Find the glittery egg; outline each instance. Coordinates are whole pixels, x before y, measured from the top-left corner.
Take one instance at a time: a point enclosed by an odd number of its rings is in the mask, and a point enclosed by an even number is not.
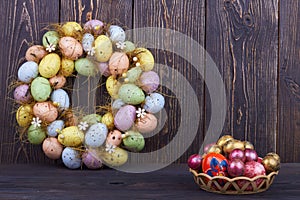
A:
[[[62,32],[63,32],[65,36],[76,37],[81,34],[82,29],[81,25],[76,22],[65,22],[67,23],[63,24],[62,28]]]
[[[43,36],[42,41],[44,47],[46,48],[50,45],[54,46],[57,49],[59,38],[59,34],[55,31],[50,31],[46,32]]]
[[[127,84],[123,84],[120,88],[118,94],[119,98],[123,100],[125,103],[135,105],[142,103],[145,99],[145,95],[143,91],[137,86],[133,84],[129,83]]]
[[[56,120],[52,122],[47,126],[47,135],[52,137],[56,137],[57,136],[59,131],[61,131],[64,127],[65,125],[63,120]]]
[[[38,64],[32,61],[28,61],[21,65],[21,66],[18,70],[18,79],[23,82],[26,83],[30,83],[33,79],[37,77],[39,72],[38,71]]]
[[[117,99],[115,100],[114,100],[112,104],[112,108],[113,110],[117,110],[121,108],[121,107],[125,105],[125,104],[121,99]]]
[[[43,151],[48,158],[55,160],[60,158],[62,154],[63,148],[63,146],[58,142],[57,138],[51,137],[44,139],[42,147]]]
[[[114,99],[118,99],[119,97],[118,95],[120,87],[121,87],[121,83],[116,80],[117,79],[113,76],[109,76],[106,81],[106,88],[110,96]]]
[[[62,75],[57,75],[53,77],[49,79],[49,80],[51,87],[55,88],[53,89],[58,89],[62,88],[65,84],[66,82],[66,78]]]
[[[82,46],[84,51],[86,52],[91,51],[93,47],[94,41],[95,40],[93,35],[89,33],[85,33],[83,36],[82,41]]]
[[[101,158],[102,158],[104,163],[108,166],[113,167],[117,167],[122,165],[126,163],[128,159],[128,154],[125,150],[118,147],[115,147],[112,152],[105,151],[105,149],[101,152],[99,154]]]
[[[75,61],[75,68],[78,73],[79,74],[85,76],[95,76],[97,73],[97,68],[94,62],[88,58],[81,58]]]
[[[27,135],[28,137],[28,141],[32,144],[33,144],[37,145],[42,143],[46,137],[46,134],[44,130],[40,127],[33,125],[31,125],[28,129]]]
[[[114,118],[112,113],[110,112],[106,112],[108,113],[104,114],[101,120],[102,123],[106,125],[108,129],[112,129],[114,126]]]
[[[134,67],[127,71],[125,75],[126,75],[125,80],[126,83],[135,83],[140,77],[143,71],[142,70],[139,66],[138,67]]]
[[[71,76],[74,71],[75,65],[74,61],[70,59],[64,58],[62,58],[61,63],[61,68],[60,72],[61,74],[62,75],[66,77],[67,77]]]
[[[59,110],[60,109],[66,109],[70,107],[70,101],[68,93],[65,90],[61,89],[57,89],[52,92],[51,97],[52,102],[58,103]]]
[[[65,146],[70,147],[76,147],[81,146],[84,140],[84,133],[76,126],[70,126],[66,128],[59,132],[58,138],[59,142]]]
[[[109,34],[110,39],[115,43],[120,42],[124,42],[126,37],[125,31],[119,26],[115,25],[111,25],[109,28],[108,32]]]
[[[97,37],[95,41],[95,56],[97,60],[97,61],[102,62],[107,62],[110,58],[113,52],[113,49],[111,41],[108,37],[104,35],[101,35]]]
[[[109,69],[111,74],[115,76],[118,75],[120,75],[127,71],[129,67],[129,60],[126,54],[121,52],[114,52],[111,56],[109,62]]]
[[[98,169],[102,167],[103,166],[101,158],[98,156],[96,151],[92,149],[88,149],[87,151],[83,153],[82,157],[82,161],[88,169]]]
[[[19,103],[29,103],[32,99],[32,95],[31,97],[29,85],[25,84],[24,84],[22,85],[21,85],[16,88],[15,87],[14,94],[14,99]]]
[[[126,105],[119,109],[114,118],[114,123],[117,129],[121,130],[122,131],[126,131],[130,129],[134,123],[134,122],[136,118],[136,109],[134,106],[130,105]]]
[[[161,94],[157,93],[153,93],[146,97],[144,106],[143,108],[148,112],[152,113],[156,113],[163,109],[165,103],[165,99],[164,98]]]
[[[147,133],[152,132],[156,128],[158,123],[157,118],[153,115],[149,113],[147,113],[143,118],[139,118],[135,124],[135,126],[140,133]]]
[[[49,101],[45,102],[40,102],[36,103],[33,107],[33,112],[35,116],[40,118],[43,122],[50,123],[54,121],[58,116],[58,111],[56,107]]]
[[[138,48],[134,50],[134,54],[135,52],[137,59],[138,57],[138,62],[139,62],[141,67],[143,71],[151,71],[153,69],[154,65],[154,58],[151,52],[148,50],[144,48]]]
[[[112,132],[111,130],[107,136],[106,143],[109,144],[113,145],[118,146],[122,143],[122,133],[118,130],[113,130]]]
[[[147,72],[143,72],[140,77],[139,82],[139,84],[143,90],[147,93],[151,93],[153,92],[158,88],[160,80],[159,81],[159,77],[157,73],[153,71],[149,71]]]
[[[107,62],[100,62],[98,65],[98,69],[100,72],[100,74],[106,77],[110,76],[111,74],[109,70],[109,67]]]
[[[76,169],[80,167],[81,165],[81,160],[79,151],[73,149],[69,147],[67,147],[63,150],[62,155],[62,160],[64,164],[64,165],[70,169]]]
[[[102,117],[100,116],[102,115],[96,114],[92,114],[84,116],[81,120],[82,122],[86,122],[90,125],[91,125],[101,122]]]
[[[30,47],[29,47],[27,51],[26,50],[26,54],[25,57],[27,61],[33,61],[37,63],[39,63],[42,58],[47,55],[47,52],[43,46],[39,45],[34,45]]]
[[[36,101],[41,102],[45,101],[50,97],[51,91],[52,90],[49,82],[46,78],[40,77],[38,77],[34,79],[31,84],[31,94]]]
[[[124,134],[128,135],[127,137],[123,138],[123,143],[126,149],[131,150],[129,151],[137,152],[141,151],[144,147],[145,145],[145,141],[143,135],[136,131],[129,131]]]
[[[128,53],[134,51],[135,47],[135,44],[130,41],[125,41],[125,48],[122,50],[126,53]]]
[[[55,76],[58,72],[60,68],[61,64],[61,60],[59,56],[55,53],[51,53],[47,55],[46,55],[41,61],[39,65],[39,71],[40,75],[46,78],[50,78]]]
[[[100,147],[105,141],[107,136],[108,130],[105,124],[101,123],[96,123],[98,124],[93,124],[88,130],[85,134],[85,145],[89,146],[90,147]]]
[[[65,57],[71,60],[77,60],[83,53],[83,49],[81,44],[75,39],[71,37],[62,37],[59,41],[59,45],[61,52],[63,55]]]
[[[26,127],[30,125],[32,121],[33,117],[33,108],[29,105],[23,105],[19,107],[16,114],[16,118],[18,125],[22,127]]]
[[[84,30],[89,33],[96,35],[100,35],[103,31],[104,27],[104,23],[102,21],[98,20],[97,20],[93,19],[95,20],[90,20],[85,23],[84,26]]]

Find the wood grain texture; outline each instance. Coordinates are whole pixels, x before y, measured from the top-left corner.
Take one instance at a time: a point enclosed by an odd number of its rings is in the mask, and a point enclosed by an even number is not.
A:
[[[284,161],[289,162],[300,162],[300,125],[299,121],[300,117],[300,93],[299,89],[300,79],[300,71],[299,67],[300,61],[300,10],[300,2],[296,0],[290,0],[288,4],[283,1],[280,2],[280,28],[279,59],[280,66],[279,71],[280,75],[279,88],[279,116],[281,120],[279,121],[278,142],[278,150],[280,155],[284,155]]]
[[[206,48],[217,64],[222,75],[227,89],[227,114],[223,132],[231,134],[236,138],[242,140],[249,140],[254,144],[260,156],[268,152],[276,150],[277,116],[277,82],[278,50],[278,1],[260,1],[256,0],[252,1],[244,0],[233,1],[229,0],[218,0],[216,1],[207,1],[207,14],[206,35]],[[209,116],[209,110],[207,112]]]

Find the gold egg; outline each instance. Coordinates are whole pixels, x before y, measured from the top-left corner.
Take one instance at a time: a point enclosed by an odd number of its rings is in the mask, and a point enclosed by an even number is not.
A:
[[[211,152],[222,154],[222,150],[220,146],[216,145],[212,145],[208,150],[207,153],[213,153]]]
[[[235,139],[230,135],[225,135],[223,136],[218,140],[216,144],[222,148],[223,148],[223,147],[225,144],[226,143],[229,141]]]
[[[239,140],[234,140],[234,144],[233,145],[234,149],[239,149],[244,150],[245,149],[244,142],[243,142]]]
[[[277,160],[280,162],[280,156],[274,152],[271,152],[266,155],[268,156],[272,156]]]
[[[254,145],[248,141],[244,141],[244,148],[247,149],[245,148],[249,149],[253,149],[254,151]]]
[[[262,163],[267,172],[268,173],[275,172],[279,170],[280,168],[280,163],[275,157],[271,155],[268,155],[264,157],[262,161]]]
[[[106,125],[108,129],[113,129],[114,127],[114,118],[112,113],[111,112],[107,112],[109,113],[104,114],[102,118],[101,122]]]

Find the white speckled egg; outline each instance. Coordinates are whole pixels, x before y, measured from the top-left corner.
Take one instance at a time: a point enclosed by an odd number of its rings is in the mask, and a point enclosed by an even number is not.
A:
[[[14,94],[14,99],[19,103],[29,103],[32,99],[32,97],[30,93],[29,85],[25,84],[24,84],[22,85],[21,85],[16,88],[15,87]]]
[[[59,108],[62,109],[66,109],[70,107],[70,100],[68,95],[67,92],[62,89],[56,89],[58,90],[54,90],[51,95],[51,100],[54,102],[58,103]]]
[[[85,52],[90,51],[93,47],[94,43],[94,39],[95,40],[93,35],[89,33],[85,33],[83,36],[82,41],[82,45],[83,49]]]
[[[58,131],[61,131],[64,127],[65,125],[63,120],[56,120],[54,121],[47,126],[47,135],[52,137],[56,137],[58,134],[57,130]]]
[[[145,110],[150,113],[156,113],[160,111],[164,107],[165,101],[164,97],[161,94],[157,93],[153,93],[146,97],[144,107]]]
[[[69,168],[70,169],[76,169],[80,167],[81,165],[81,160],[79,151],[77,151],[69,147],[67,147],[63,150],[62,155],[62,160],[65,166]]]
[[[18,71],[18,79],[23,82],[26,83],[30,83],[33,79],[37,77],[39,72],[38,69],[38,64],[32,61],[28,61],[21,65],[21,66]]]
[[[90,147],[98,147],[102,145],[105,141],[107,136],[108,130],[106,125],[102,123],[96,123],[98,124],[93,124],[88,130],[85,135],[85,144]]]
[[[109,36],[113,43],[116,43],[120,41],[120,42],[124,42],[126,37],[125,31],[119,26],[115,25],[111,25],[108,30]]]

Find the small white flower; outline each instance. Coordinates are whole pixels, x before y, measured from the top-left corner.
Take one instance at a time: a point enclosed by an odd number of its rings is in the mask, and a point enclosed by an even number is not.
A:
[[[93,48],[87,51],[87,54],[91,56],[94,56],[95,52],[95,48],[93,46]]]
[[[126,43],[124,42],[119,41],[119,42],[116,43],[117,48],[122,49],[122,50],[126,47]]]
[[[139,108],[136,112],[138,118],[144,118],[146,114],[145,109]]]
[[[49,44],[48,46],[47,44],[46,51],[47,51],[51,53],[53,51],[55,51],[56,45],[54,44]]]
[[[109,153],[110,154],[114,152],[115,152],[115,150],[116,146],[108,143],[108,144],[105,145],[105,151]]]
[[[78,126],[79,130],[84,131],[86,130],[89,125],[88,124],[85,120],[84,122],[80,122]]]
[[[35,119],[34,117],[31,123],[33,125],[34,125],[35,128],[40,127],[42,122],[39,118],[40,117],[36,117]]]

